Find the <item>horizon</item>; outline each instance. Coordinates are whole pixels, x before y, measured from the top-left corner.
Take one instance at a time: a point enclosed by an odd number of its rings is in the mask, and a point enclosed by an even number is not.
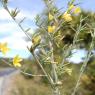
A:
[[[28,58],[30,55],[29,51],[27,50],[27,46],[30,46],[30,40],[29,42],[25,41],[26,37],[26,35],[25,35],[11,18],[7,12],[2,8],[2,6],[1,4],[0,11],[0,30],[1,28],[0,33],[0,42],[8,42],[9,46],[11,49],[11,51],[5,56],[0,53],[0,57],[13,57],[17,54],[18,54],[23,58]],[[16,8],[16,7],[20,9],[21,11],[18,15],[17,17],[19,21],[22,17],[26,17],[25,23],[23,23],[23,27],[27,28],[31,27],[31,31],[29,31],[29,33],[33,33],[37,27],[35,24],[35,19],[36,15],[41,13],[41,11],[42,13],[45,7],[44,2],[43,4],[42,0],[38,0],[34,1],[35,0],[30,0],[27,2],[28,1],[19,0],[13,1],[15,0],[9,0],[9,4],[8,5],[10,9]],[[95,0],[90,1],[84,0],[85,1],[80,0],[76,0],[76,4],[77,2],[82,3],[78,5],[84,10],[87,11],[95,12],[95,8],[94,3],[95,5]],[[57,0],[55,4],[57,4],[58,9],[59,8],[64,7],[63,9],[64,11],[67,7],[66,5],[69,0]],[[83,55],[86,53],[83,51],[82,50],[80,55],[74,55],[76,56],[72,57],[71,62],[72,60],[76,62],[78,61],[78,62],[82,61],[81,58],[82,57],[81,54]],[[78,54],[79,54],[80,51],[77,51]],[[39,7],[40,4],[40,9]],[[76,57],[77,59],[74,58]],[[19,43],[18,41],[19,39]]]

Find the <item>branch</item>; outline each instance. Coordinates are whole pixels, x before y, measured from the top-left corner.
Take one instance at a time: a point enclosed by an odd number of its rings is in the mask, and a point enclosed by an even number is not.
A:
[[[71,50],[72,50],[75,45],[76,47],[76,43],[78,39],[77,39],[79,34],[82,29],[84,29],[84,26],[82,26],[82,22],[88,18],[88,16],[82,19],[82,16],[80,19],[80,24],[78,28],[77,29],[76,31],[73,27],[70,28],[74,29],[72,30],[76,32],[74,38],[73,42],[65,52],[64,57],[61,64],[64,64],[66,58],[69,54]]]
[[[16,69],[17,69],[22,73],[29,76],[32,76],[37,77],[35,76],[39,77],[38,76],[42,77],[46,77],[46,75],[42,75],[40,74],[38,75],[27,73],[22,70],[18,68],[14,67]],[[12,67],[14,66],[7,61],[3,59],[0,60],[5,63],[11,67]]]
[[[20,23],[17,22],[15,18],[15,17],[12,16],[7,6],[8,5],[4,5],[2,2],[4,8],[9,14],[11,17],[19,27],[24,33],[28,38],[31,42],[32,41],[31,37],[27,34],[26,30],[24,30]]]
[[[43,72],[47,77],[47,78],[51,84],[51,85],[54,84],[52,79],[50,75],[48,74],[47,73],[41,64],[39,60],[34,52],[32,52],[32,54],[36,61],[38,65],[39,65]]]
[[[33,41],[32,40],[31,38],[23,28],[20,23],[19,24],[16,20],[11,14],[7,6],[8,5],[4,5],[2,2],[4,8],[9,14],[11,17],[16,23],[25,34],[29,39],[29,40]],[[34,53],[33,55],[39,65],[43,71],[45,75],[45,77],[46,75],[51,84],[51,81],[49,77],[51,76],[48,76],[48,75],[41,64],[40,63],[36,56],[35,55]]]
[[[82,66],[80,70],[80,73],[76,84],[74,90],[71,95],[75,95],[77,90],[80,83],[81,78],[84,72],[90,57],[91,57],[92,51],[94,47],[94,44],[95,34],[94,35],[92,39],[92,42],[91,42],[89,51]],[[94,33],[95,33],[95,29],[94,28]]]

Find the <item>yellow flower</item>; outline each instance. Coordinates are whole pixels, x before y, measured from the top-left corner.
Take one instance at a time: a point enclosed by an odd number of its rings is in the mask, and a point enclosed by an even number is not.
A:
[[[55,19],[54,18],[54,16],[53,15],[49,13],[48,19],[51,20]]]
[[[54,32],[54,31],[56,27],[54,26],[48,26],[48,32],[50,33]]]
[[[7,46],[7,43],[0,43],[0,50],[4,55],[10,50]]]
[[[71,76],[72,72],[72,69],[67,68],[64,70],[68,73],[67,74]]]
[[[72,12],[75,14],[77,14],[81,13],[81,11],[80,7],[79,7],[75,8],[76,9]]]
[[[62,18],[67,22],[68,22],[72,21],[72,17],[71,14],[70,14],[66,12],[62,15]]]
[[[73,5],[69,6],[68,10],[73,12],[75,15],[81,13],[81,11],[80,7],[77,7]]]
[[[20,62],[23,60],[18,56],[20,55],[16,55],[13,60],[13,65],[16,67],[21,67],[21,66]]]
[[[38,35],[38,36],[33,37],[32,41],[35,45],[36,44],[40,43],[41,39],[41,36]]]

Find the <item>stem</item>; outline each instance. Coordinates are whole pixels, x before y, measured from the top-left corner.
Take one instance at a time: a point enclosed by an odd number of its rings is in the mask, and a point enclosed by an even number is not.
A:
[[[43,72],[46,76],[52,87],[53,87],[53,83],[54,84],[52,79],[50,75],[48,74],[47,73],[44,69],[37,57],[36,54],[35,55],[33,51],[32,54],[36,61],[38,65],[39,65]]]
[[[57,86],[54,88],[53,95],[60,95],[60,92],[58,87]]]
[[[75,45],[76,47],[76,43],[77,39],[82,27],[81,24],[83,22],[81,22],[77,30],[76,30],[71,27],[76,33],[75,34],[73,42],[68,48],[65,52],[64,57],[61,63],[62,64],[64,64],[65,61],[67,56],[69,55],[71,50],[72,50]]]
[[[11,17],[20,28],[28,38],[31,42],[33,40],[31,38],[23,28],[20,23],[19,24],[16,20],[11,14],[8,8],[8,7],[3,5],[5,9],[9,14]]]
[[[52,72],[53,78],[50,79],[53,79],[52,82],[53,80],[52,84],[55,84],[57,84],[58,80],[57,72],[56,71],[56,67],[57,67],[55,62],[54,62],[53,49],[51,36],[49,34],[46,29],[41,26],[37,25],[39,27],[43,29],[47,34],[50,39],[49,38],[50,42],[49,40],[50,48],[52,51],[51,61],[52,67]],[[60,91],[59,91],[58,87],[57,87],[54,85],[53,88],[53,95],[60,95]]]
[[[50,47],[52,52],[51,59],[52,71],[53,75],[53,79],[56,84],[58,80],[58,77],[56,71],[56,64],[54,62],[54,58],[53,51],[53,47],[50,41]]]
[[[71,95],[75,95],[77,90],[80,83],[81,78],[84,72],[90,57],[91,57],[91,54],[94,47],[94,39],[95,35],[94,33],[94,38],[93,36],[92,40],[89,51],[86,58],[85,59],[85,60],[80,70],[80,73],[76,84],[73,92]],[[93,31],[95,32],[95,30]]]
[[[31,37],[26,33],[28,32],[25,32],[25,31],[21,25],[21,24],[16,21],[16,20],[11,14],[7,6],[3,4],[3,6],[7,12],[8,12],[11,17],[17,24],[20,28],[25,34],[29,39],[30,40],[32,41]],[[38,59],[37,58],[33,52],[33,55],[36,60],[36,61],[41,68],[43,72],[51,84],[51,79],[53,78],[50,78],[50,77],[46,72],[43,67],[40,63]],[[24,72],[23,71],[23,73],[24,73]]]
[[[55,62],[54,61],[54,57],[53,50],[54,52],[53,47],[53,43],[54,43],[52,38],[48,33],[49,38],[50,38],[49,41],[50,50],[52,51],[51,57],[50,61],[51,60],[52,74],[52,78],[54,82],[54,84],[53,95],[60,95],[60,92],[58,86],[56,85],[58,82],[58,76],[56,70],[57,66]],[[53,4],[53,0],[51,5],[48,0],[46,3],[45,1],[45,4],[49,12],[50,12],[50,10],[54,7],[50,6]],[[54,31],[56,32],[60,27],[59,27]],[[57,21],[55,17],[54,16],[55,21]],[[49,33],[47,31],[45,32]]]
[[[54,82],[55,86],[54,84],[53,95],[60,95],[60,92],[58,86],[56,86],[56,85],[58,81],[58,76],[56,71],[57,65],[56,67],[56,63],[54,63],[54,59],[53,48],[51,41],[49,44],[50,44],[51,52],[52,50],[51,61],[52,71],[52,75]]]
[[[17,69],[22,73],[26,75],[36,77],[37,76],[38,78],[38,76],[42,77],[46,77],[46,75],[40,75],[42,74],[36,75],[28,73],[25,72],[18,68],[14,67],[16,69]],[[12,65],[7,61],[3,59],[0,60],[5,63],[11,67],[13,67],[13,65]]]

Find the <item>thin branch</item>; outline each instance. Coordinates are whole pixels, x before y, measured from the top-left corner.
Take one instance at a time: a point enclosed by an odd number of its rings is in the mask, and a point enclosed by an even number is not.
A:
[[[52,76],[54,83],[55,84],[59,81],[58,80],[58,76],[56,71],[57,67],[56,63],[54,63],[54,52],[53,54],[54,50],[53,45],[54,42],[51,36],[49,42],[50,49],[52,52],[50,62],[51,60],[52,72]],[[58,87],[55,85],[54,86],[53,94],[56,95],[60,95],[59,87]],[[51,8],[52,9],[50,4],[47,2],[45,2],[46,5],[49,12],[50,12]],[[54,32],[54,34],[57,30],[58,31],[59,27],[57,28],[56,29]],[[55,22],[56,20],[58,22],[56,18],[55,17],[54,15]],[[50,34],[48,33],[47,31],[48,35]]]
[[[72,63],[66,63],[68,64],[65,64],[61,67],[64,67]]]
[[[39,75],[27,73],[21,70],[20,71],[20,72],[26,75],[36,77],[48,77],[45,75],[39,74]]]
[[[51,77],[45,70],[41,64],[38,58],[37,57],[37,56],[33,51],[32,54],[36,61],[38,65],[39,65],[43,72],[47,77],[47,78],[51,84],[51,85],[53,88],[52,84],[55,84],[52,82],[54,81],[50,79],[53,79]]]
[[[40,68],[41,68],[43,72],[47,77],[47,78],[51,84],[52,87],[52,84],[54,84],[52,80],[50,79],[52,79],[50,75],[46,72],[39,60],[37,56],[34,52],[33,50],[32,53],[30,52],[33,56],[36,61],[36,62]],[[28,49],[29,51],[29,48]]]
[[[7,7],[5,8],[12,18],[18,25],[21,29],[31,41],[32,39],[31,38],[27,33],[26,31],[25,33],[25,31],[21,25],[22,24],[17,23],[14,17],[11,16],[10,12]],[[50,77],[49,79],[48,75],[41,64],[40,63],[38,59],[36,57],[34,53],[33,55],[39,65],[43,71],[45,75],[48,79],[51,84]]]
[[[84,72],[90,57],[91,57],[92,51],[94,47],[94,42],[95,34],[93,38],[92,37],[92,42],[91,42],[89,51],[82,66],[80,70],[80,73],[76,84],[74,90],[71,95],[75,95],[77,90],[80,83],[81,78]],[[94,31],[95,33],[95,28]]]
[[[11,14],[7,6],[3,5],[3,6],[7,12],[8,12],[11,17],[17,24],[20,28],[26,35],[30,40],[32,40],[30,36],[26,33],[28,32],[25,32],[25,31],[21,25],[21,24],[17,22],[13,16]],[[41,64],[40,63],[39,61],[35,55],[34,53],[33,55],[39,65],[43,71],[45,75],[45,77],[46,75],[51,84],[50,77],[49,79],[50,75],[48,78],[48,75]]]
[[[79,34],[81,29],[81,23],[83,22],[81,22],[77,30],[76,30],[72,28],[76,33],[75,34],[73,42],[65,52],[64,57],[61,64],[64,64],[65,61],[67,56],[68,56],[70,52],[73,48],[75,46],[77,45],[75,45]]]
[[[29,76],[32,76],[37,77],[35,76],[39,77],[37,76],[42,77],[46,77],[46,75],[42,75],[40,74],[38,75],[27,73],[20,69],[15,67],[7,61],[3,59],[1,59],[1,61],[13,68],[13,66],[16,70],[17,69],[22,73]]]
[[[24,33],[28,38],[30,40],[32,40],[30,36],[28,34],[23,28],[20,23],[19,24],[16,20],[11,14],[7,6],[3,5],[4,9],[8,12],[11,17],[19,27]]]
[[[50,48],[52,52],[51,57],[51,62],[52,68],[53,78],[56,84],[58,81],[58,77],[56,71],[56,63],[54,63],[54,59],[53,48],[51,41],[49,44],[50,44]]]

